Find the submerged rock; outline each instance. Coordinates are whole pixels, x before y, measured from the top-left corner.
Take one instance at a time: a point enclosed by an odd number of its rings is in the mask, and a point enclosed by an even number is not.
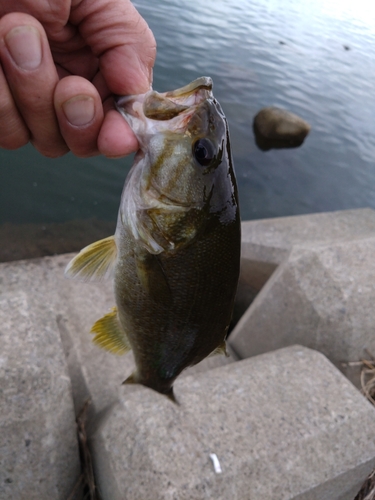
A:
[[[300,146],[309,132],[311,127],[307,122],[295,114],[283,109],[275,107],[266,107],[259,111],[254,118],[253,127],[257,146],[263,150],[268,150],[272,148],[288,148]]]

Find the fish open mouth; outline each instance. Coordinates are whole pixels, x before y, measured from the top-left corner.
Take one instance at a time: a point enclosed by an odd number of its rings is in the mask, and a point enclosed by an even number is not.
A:
[[[213,83],[211,77],[200,77],[189,84],[185,86],[175,90],[166,92],[163,95],[167,98],[173,100],[187,99],[192,96],[196,95],[200,90],[205,91],[211,92],[213,87]]]
[[[126,117],[126,115],[136,116],[140,119],[142,112],[145,118],[160,121],[165,121],[173,119],[183,113],[187,112],[208,98],[212,96],[212,89],[213,83],[211,77],[200,77],[189,84],[181,88],[163,93],[159,93],[155,91],[150,91],[145,94],[134,96],[115,96],[115,101],[117,109]]]

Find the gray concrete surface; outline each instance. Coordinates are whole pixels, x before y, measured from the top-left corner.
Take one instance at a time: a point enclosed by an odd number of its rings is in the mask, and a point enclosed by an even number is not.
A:
[[[41,261],[0,265],[0,470],[0,500],[21,499],[33,500],[48,499],[66,500],[79,476],[80,467],[70,380],[55,318],[54,305],[44,285],[48,267]]]
[[[239,358],[244,358],[297,343],[321,351],[359,387],[359,367],[349,367],[347,363],[369,357],[368,352],[375,354],[375,336],[374,332],[375,318],[375,211],[367,209],[320,214],[245,223],[243,240],[244,256],[241,281],[250,285],[258,264],[256,259],[260,257],[259,268],[263,269],[268,258],[274,266],[267,280],[265,275],[261,290],[239,321],[231,334],[229,343]]]
[[[242,259],[276,265],[280,264],[287,256],[294,245],[307,245],[322,242],[327,243],[341,241],[349,241],[353,239],[360,239],[364,237],[375,236],[375,210],[367,208],[364,209],[347,210],[332,212],[250,221],[242,222]]]
[[[89,397],[92,401],[89,414],[89,432],[94,432],[93,450],[99,481],[107,499],[114,500],[125,490],[131,498],[242,498],[284,500],[352,500],[373,463],[374,411],[354,388],[320,355],[304,348],[283,349],[239,363],[221,356],[212,357],[185,372],[176,382],[175,392],[182,404],[178,408],[165,398],[143,387],[120,385],[133,370],[134,364],[131,354],[124,357],[109,354],[93,344],[89,332],[92,324],[114,305],[112,284],[85,284],[64,279],[63,272],[71,254],[0,265],[0,499],[68,498],[80,472],[74,418]],[[372,308],[375,301],[375,212],[368,209],[243,223],[243,251],[237,313],[239,317],[247,309],[231,336],[231,344],[241,356],[251,356],[297,342],[324,352],[342,369],[341,361],[357,361],[367,350],[375,352],[373,328],[375,317]],[[214,474],[209,452],[218,454],[223,474]],[[160,492],[160,497],[136,496],[147,490]],[[357,384],[359,373],[345,372]]]
[[[207,498],[239,500],[353,500],[362,483],[375,464],[375,409],[322,354],[302,347],[294,346],[239,362],[221,368],[179,379],[175,386],[175,393],[180,402],[178,406],[151,390],[143,387],[138,390],[128,387],[119,401],[102,420],[92,440],[96,475],[103,500],[142,500],[149,497],[155,500],[189,500]],[[221,474],[216,474],[210,456],[216,454],[222,470]]]

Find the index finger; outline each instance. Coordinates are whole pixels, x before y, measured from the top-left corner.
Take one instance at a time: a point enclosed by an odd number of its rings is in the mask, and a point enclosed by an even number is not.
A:
[[[101,71],[110,90],[114,93],[119,95],[144,93],[149,90],[152,80],[152,70],[156,55],[156,44],[155,39],[145,20],[140,15],[130,0],[118,0],[110,3],[106,0],[81,0],[72,7],[70,21],[74,24],[79,26],[80,33],[95,55],[99,58]]]

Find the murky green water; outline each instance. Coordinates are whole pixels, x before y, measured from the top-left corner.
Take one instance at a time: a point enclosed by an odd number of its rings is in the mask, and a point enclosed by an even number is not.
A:
[[[242,218],[251,219],[368,206],[375,207],[375,6],[370,1],[302,0],[197,0],[193,3],[187,0],[140,0],[135,3],[154,31],[158,44],[158,56],[154,74],[154,88],[161,91],[177,88],[202,75],[210,75],[214,81],[216,94],[229,120],[236,171],[239,184]],[[100,157],[82,160],[69,155],[57,160],[47,160],[28,146],[16,152],[0,151],[0,223],[57,222],[95,217],[107,220],[115,220],[123,183],[132,159],[110,160]],[[312,130],[303,146],[297,149],[262,152],[255,147],[252,130],[252,120],[258,109],[269,105],[281,106],[298,114],[311,124]]]

